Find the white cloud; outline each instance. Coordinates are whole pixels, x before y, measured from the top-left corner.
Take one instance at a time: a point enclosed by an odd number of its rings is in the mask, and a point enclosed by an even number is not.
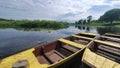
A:
[[[93,6],[98,6],[98,9],[100,5],[101,6],[105,5],[110,6],[111,10],[113,8],[120,8],[120,0],[109,0],[111,1],[107,0],[1,0],[0,3],[0,17],[4,18],[21,19],[44,19],[61,20],[78,20],[82,18],[86,18],[89,15],[93,15],[95,19],[97,18],[107,10],[108,10],[106,7],[106,9],[99,12],[99,14],[93,12],[89,12],[91,8],[95,7]],[[102,7],[101,9],[103,9]]]

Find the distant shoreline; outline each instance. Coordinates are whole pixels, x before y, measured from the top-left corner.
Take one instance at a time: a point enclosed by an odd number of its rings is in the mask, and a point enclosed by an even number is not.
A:
[[[10,20],[4,19],[0,19],[0,29],[2,27],[3,28],[7,27],[8,28],[49,28],[53,29],[51,28],[55,29],[53,28],[57,29],[64,28],[69,26],[69,23],[64,22],[60,22],[48,20]]]
[[[88,24],[74,24],[77,26],[97,26],[95,27],[100,26],[111,26],[120,27],[120,21],[118,22],[113,22],[112,24],[108,23],[98,23],[92,22]]]

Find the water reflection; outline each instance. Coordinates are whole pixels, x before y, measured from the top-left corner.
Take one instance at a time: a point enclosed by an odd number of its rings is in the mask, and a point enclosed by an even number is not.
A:
[[[74,26],[80,30],[84,30],[86,32],[91,32],[89,31],[93,29],[87,26]]]
[[[120,33],[120,27],[97,27],[97,32],[102,35],[102,34],[107,33],[116,33],[114,34]]]
[[[94,32],[91,30],[96,30],[97,33],[101,35],[105,33],[120,33],[120,27],[95,27],[91,26],[93,27],[83,26],[74,26],[80,30],[82,30],[86,32]]]
[[[39,44],[43,44],[51,41],[56,40],[63,37],[69,36],[73,34],[76,34],[82,32],[91,32],[96,33],[103,34],[107,32],[112,33],[120,33],[120,27],[96,27],[80,26],[70,26],[70,27],[62,29],[49,29],[33,28],[1,28],[0,31],[0,58],[1,58],[11,55],[15,53],[29,48],[34,47]]]

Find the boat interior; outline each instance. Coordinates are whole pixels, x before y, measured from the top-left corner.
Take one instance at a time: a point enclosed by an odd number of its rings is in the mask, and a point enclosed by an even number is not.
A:
[[[45,45],[38,47],[36,47],[34,52],[33,52],[36,57],[37,57],[38,61],[42,64],[52,64],[61,60],[67,57],[76,52],[80,50],[80,48],[78,48],[68,45],[70,44],[63,43],[59,41],[56,41],[49,43]]]
[[[96,38],[94,37],[98,34],[93,34],[87,33],[89,34],[82,33],[78,33],[80,34],[75,34],[75,35],[87,37],[92,38]]]
[[[105,33],[104,36],[112,37],[116,38],[120,38],[120,34],[117,34]]]
[[[59,39],[55,41],[41,45],[39,45],[36,47],[27,52],[28,51],[26,51],[21,54],[28,54],[28,52],[30,57],[32,57],[28,59],[31,63],[34,61],[38,61],[35,63],[34,63],[36,66],[36,63],[42,67],[44,65],[46,65],[45,68],[47,67],[50,68],[56,68],[54,67],[61,68],[98,68],[93,64],[96,63],[97,65],[96,60],[97,60],[99,65],[98,67],[102,66],[100,58],[101,59],[104,61],[103,59],[105,58],[105,60],[108,59],[108,64],[106,63],[107,66],[109,64],[109,59],[110,61],[110,62],[120,64],[120,35],[106,34],[96,39],[95,38],[97,34],[83,33],[78,33],[80,34],[75,34],[71,36],[64,38]],[[92,60],[96,58],[97,55],[98,59],[95,60]],[[17,57],[19,56],[14,55],[13,58],[13,60],[15,56]],[[34,56],[34,60],[32,60],[30,59],[33,58]],[[9,62],[9,58],[7,58],[8,60]],[[22,58],[25,57],[24,55]],[[5,63],[4,66],[6,66]],[[83,60],[85,59],[86,61]],[[90,62],[85,62],[88,61]],[[33,66],[32,64],[30,65]],[[20,56],[19,58],[21,58]],[[100,64],[99,62],[100,60]],[[104,68],[104,66],[102,67]],[[31,67],[33,68],[35,67]],[[107,68],[109,68],[108,66]],[[32,52],[34,53],[31,53]],[[37,57],[37,60],[36,59]],[[56,63],[57,62],[59,63]],[[78,67],[75,67],[76,66]]]
[[[98,39],[109,43],[115,44],[120,46],[120,36],[117,35],[117,38],[115,34],[115,37],[114,35],[110,36],[106,36],[110,34],[106,34],[102,36]]]
[[[89,47],[91,51],[95,52],[97,54],[107,58],[114,61],[118,63],[120,63],[120,45],[119,44],[115,44],[107,43],[103,41],[97,40],[96,40],[92,43],[91,43]]]
[[[87,39],[87,37],[80,36],[74,35],[69,37],[63,38],[66,39],[79,44],[87,45],[92,39]]]
[[[84,46],[88,44],[91,40],[92,39],[85,39],[88,37],[84,38],[80,38],[72,36],[70,36],[65,38],[49,43],[45,44],[35,48],[35,51],[33,52],[34,54],[37,58],[39,62],[39,63],[44,64],[52,64],[61,60],[73,54],[78,51],[83,47],[80,46]],[[76,46],[71,46],[73,44]]]

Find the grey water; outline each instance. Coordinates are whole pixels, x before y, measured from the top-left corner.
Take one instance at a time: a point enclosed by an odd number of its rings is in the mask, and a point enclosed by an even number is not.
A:
[[[35,47],[39,45],[44,44],[48,42],[50,42],[58,39],[61,38],[69,36],[73,34],[76,34],[82,32],[88,32],[97,33],[101,35],[105,33],[120,33],[120,27],[93,27],[77,26],[70,26],[67,28],[55,30],[41,29],[37,28],[39,29],[28,29],[30,28],[26,29],[22,29],[10,28],[0,28],[0,59],[1,59],[16,53],[27,49],[30,48]]]

